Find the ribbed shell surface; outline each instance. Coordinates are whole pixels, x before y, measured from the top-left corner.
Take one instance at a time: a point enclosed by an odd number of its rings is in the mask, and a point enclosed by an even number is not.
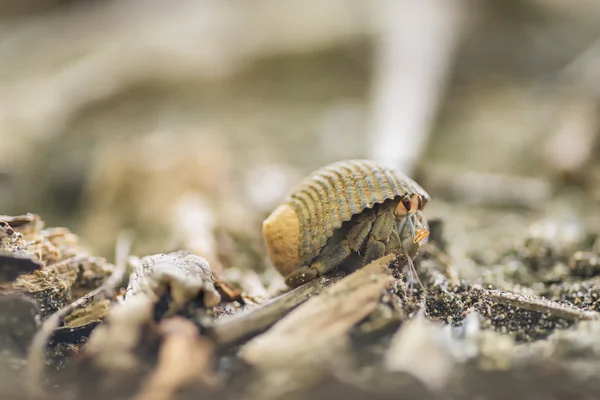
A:
[[[413,180],[386,167],[370,160],[349,160],[332,163],[315,171],[301,182],[297,188],[288,196],[287,201],[294,209],[299,218],[300,228],[300,236],[299,251],[300,261],[305,265],[317,256],[335,230],[340,228],[344,222],[348,221],[355,215],[375,205],[399,196],[416,193],[421,195],[425,203],[430,200],[429,194]]]

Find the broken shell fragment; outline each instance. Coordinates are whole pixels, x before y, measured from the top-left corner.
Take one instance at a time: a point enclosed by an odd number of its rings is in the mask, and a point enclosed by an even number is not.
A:
[[[142,257],[131,275],[125,297],[125,302],[140,294],[144,294],[157,301],[168,294],[169,305],[167,315],[175,314],[187,305],[199,299],[204,307],[211,308],[217,306],[222,300],[214,285],[215,281],[210,265],[203,257],[184,251],[178,251],[166,254],[158,254]]]

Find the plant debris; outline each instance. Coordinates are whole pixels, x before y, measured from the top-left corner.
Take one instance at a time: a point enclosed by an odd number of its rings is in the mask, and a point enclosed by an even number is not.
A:
[[[77,247],[77,237],[64,228],[44,229],[40,216],[4,216],[0,228],[3,256],[12,261],[2,284],[0,332],[7,371],[22,377],[29,399],[64,399],[66,395],[92,399],[129,398],[136,400],[202,398],[287,399],[322,398],[346,394],[350,398],[394,398],[400,391],[408,398],[460,398],[462,393],[500,399],[504,393],[526,398],[540,389],[516,384],[517,376],[530,382],[552,380],[546,393],[576,387],[590,393],[598,388],[600,344],[593,333],[598,327],[597,243],[587,235],[575,235],[568,246],[556,246],[552,239],[524,234],[521,242],[499,243],[495,255],[474,253],[477,271],[468,269],[448,253],[449,243],[442,221],[433,220],[434,236],[414,261],[416,278],[406,257],[389,255],[355,271],[338,269],[292,290],[280,287],[282,278],[268,266],[259,272],[219,266],[218,276],[203,255],[181,250],[138,257],[129,253],[129,239],[118,239],[115,266]],[[483,387],[476,382],[491,379],[496,383]],[[517,262],[520,274],[510,273]]]

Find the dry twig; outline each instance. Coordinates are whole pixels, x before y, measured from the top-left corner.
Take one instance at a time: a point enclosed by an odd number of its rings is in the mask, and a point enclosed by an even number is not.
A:
[[[338,281],[340,277],[331,277],[327,276],[316,279],[305,284],[293,290],[268,301],[247,311],[230,316],[223,317],[207,325],[207,334],[219,345],[230,345],[241,341],[264,331],[289,312],[312,296],[317,294],[327,287]]]
[[[45,397],[43,388],[42,380],[44,375],[45,357],[47,346],[55,330],[61,325],[65,318],[75,311],[86,307],[94,301],[97,300],[114,296],[116,288],[123,282],[127,266],[127,258],[130,250],[131,242],[130,235],[124,234],[118,240],[116,252],[116,267],[113,272],[109,277],[101,286],[56,312],[47,318],[42,325],[41,329],[37,332],[32,341],[29,352],[28,359],[28,380],[26,389],[28,390],[30,399],[40,399]]]
[[[188,385],[197,384],[199,381],[208,387],[213,387],[215,383],[211,370],[213,359],[213,347],[207,338],[199,336],[196,326],[190,321],[181,317],[174,317],[162,321],[160,327],[165,337],[159,355],[158,366],[137,395],[134,400],[170,400],[176,398],[177,391]]]
[[[330,360],[343,360],[342,364],[346,367],[353,363],[348,356],[349,331],[378,308],[386,291],[394,285],[393,271],[389,267],[396,258],[392,253],[377,260],[350,274],[293,310],[265,333],[252,339],[241,347],[239,355],[245,362],[262,372],[249,390],[250,396],[263,399],[286,398],[288,394],[302,388],[309,387],[323,377],[332,366]]]
[[[333,340],[339,340],[355,325],[375,310],[381,300],[384,291],[390,288],[394,281],[390,265],[397,257],[391,254],[377,260],[349,275],[294,310],[265,333],[251,340],[242,347],[240,354],[243,359],[251,364],[260,365],[296,360],[313,355]]]
[[[573,306],[569,306],[545,299],[531,297],[526,295],[500,291],[494,290],[484,290],[485,294],[498,303],[536,312],[547,314],[557,317],[575,321],[582,320],[588,320],[597,319],[600,314],[590,311],[585,311]]]

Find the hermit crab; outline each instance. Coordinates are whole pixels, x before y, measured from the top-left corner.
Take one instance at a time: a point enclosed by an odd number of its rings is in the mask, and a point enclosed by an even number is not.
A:
[[[420,245],[426,241],[428,234],[428,224],[422,213],[423,208],[430,200],[429,194],[412,179],[374,161],[357,159],[335,162],[318,169],[305,178],[263,222],[263,234],[269,258],[276,269],[283,275],[288,286],[297,287],[342,265],[351,265],[358,268],[384,255],[392,253],[405,253],[412,259],[416,254]]]

